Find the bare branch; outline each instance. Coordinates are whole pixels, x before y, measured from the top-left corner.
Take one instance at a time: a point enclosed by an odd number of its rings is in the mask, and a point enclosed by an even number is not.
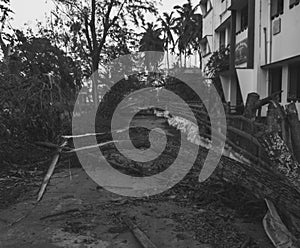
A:
[[[87,13],[84,17],[85,30],[84,32],[88,43],[88,47],[90,51],[90,53],[92,53],[93,47],[91,38],[89,32],[89,23]]]
[[[91,0],[92,8],[91,20],[89,24],[90,25],[92,38],[93,48],[94,52],[97,48],[97,42],[96,25],[96,0]]]

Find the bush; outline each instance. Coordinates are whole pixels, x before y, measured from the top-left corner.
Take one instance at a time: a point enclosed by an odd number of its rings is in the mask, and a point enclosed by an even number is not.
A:
[[[75,100],[76,92],[79,87],[81,80],[80,67],[68,57],[59,49],[51,44],[49,40],[41,38],[29,38],[23,40],[13,47],[12,53],[6,61],[0,62],[0,103],[0,125],[8,129],[11,137],[21,140],[45,140],[54,141],[58,136],[67,131],[71,130],[71,116],[70,111]]]

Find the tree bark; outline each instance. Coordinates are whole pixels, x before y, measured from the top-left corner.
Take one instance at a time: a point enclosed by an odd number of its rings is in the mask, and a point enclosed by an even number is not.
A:
[[[300,162],[300,123],[298,117],[298,112],[295,103],[290,103],[292,104],[287,105],[286,110],[289,124],[291,132],[291,140],[294,153],[295,156],[298,162]]]
[[[280,132],[281,130],[280,124],[279,123],[279,119],[278,112],[276,106],[273,106],[275,105],[271,103],[268,107],[267,120],[267,131],[270,132]]]
[[[283,217],[284,223],[292,234],[299,239],[300,237],[300,194],[295,185],[290,182],[287,178],[279,169],[279,167],[285,164],[281,162],[277,167],[277,163],[272,164],[269,168],[258,164],[252,164],[240,163],[227,157],[223,156],[217,168],[212,176],[216,176],[234,185],[237,185],[246,189],[259,199],[268,199],[275,203],[277,210]],[[203,164],[203,156],[208,153],[205,149],[200,149],[200,154],[195,163],[199,165]],[[176,157],[176,152],[170,147],[165,151],[168,155]],[[261,140],[269,140],[273,142],[273,138],[268,136],[261,136]],[[188,153],[185,157],[185,158],[189,158]]]
[[[278,95],[281,94],[282,91],[278,91],[280,92],[276,92],[269,96],[260,100],[259,99],[259,95],[256,93],[250,93],[247,98],[246,105],[245,109],[244,114],[245,117],[253,120],[255,119],[257,110],[261,108],[263,106],[271,102],[271,101],[275,101],[276,103]]]
[[[289,149],[277,132],[270,132],[262,131],[256,136],[258,141],[269,157],[263,163],[258,161],[254,162],[248,162],[240,163],[227,157],[223,156],[214,174],[226,181],[246,189],[260,199],[268,199],[274,202],[280,213],[283,217],[283,220],[290,231],[295,237],[300,238],[300,167],[297,161],[295,161]],[[201,152],[197,159],[195,164],[199,165],[203,164],[203,158],[207,154],[207,150],[200,149]],[[227,140],[227,143],[232,147],[234,151],[243,155],[247,154],[234,144]],[[170,156],[176,156],[175,148],[170,147],[165,150]],[[184,158],[188,160],[190,156],[188,154],[190,150],[186,149]],[[256,161],[252,157],[251,161]]]
[[[249,93],[247,99],[246,104],[244,112],[244,116],[249,119],[255,119],[257,110],[256,105],[258,104],[260,96],[256,93]]]

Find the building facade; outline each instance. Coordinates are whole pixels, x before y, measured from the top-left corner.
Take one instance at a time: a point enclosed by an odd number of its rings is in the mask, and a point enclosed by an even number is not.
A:
[[[237,105],[245,104],[248,93],[256,92],[263,98],[271,94],[283,90],[280,100],[283,105],[287,104],[292,101],[296,101],[299,113],[300,111],[300,8],[299,0],[201,0],[200,4],[203,16],[203,38],[201,42],[201,50],[203,57],[204,68],[212,53],[230,45],[230,53],[229,66],[228,70],[221,72],[220,77],[226,101],[230,102],[232,106]]]

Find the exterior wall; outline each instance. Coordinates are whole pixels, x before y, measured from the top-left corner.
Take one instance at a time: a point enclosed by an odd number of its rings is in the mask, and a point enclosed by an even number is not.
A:
[[[240,63],[236,67],[244,104],[248,94],[252,92],[257,92],[263,98],[269,96],[269,87],[272,82],[270,81],[269,68],[272,68],[273,63],[279,63],[282,68],[282,105],[287,104],[289,83],[289,59],[296,56],[300,56],[300,4],[290,8],[288,0],[284,1],[284,10],[282,14],[271,20],[271,0],[253,0],[255,3],[255,8],[254,47],[254,63],[253,68],[247,68],[247,63]],[[227,8],[231,6],[231,0],[211,0],[213,8],[203,21],[203,35],[212,35],[211,42],[211,52],[219,50],[219,33],[215,31],[231,16],[231,11]],[[234,102],[236,87],[235,82],[231,82],[230,77],[222,75],[221,78],[226,100]],[[248,30],[246,29],[236,35],[236,44],[248,38]],[[230,43],[230,27],[226,27],[225,44]],[[206,56],[203,60],[204,65],[208,62],[209,56]],[[299,113],[300,113],[300,103],[297,104]],[[240,20],[238,15],[237,22],[238,27]],[[266,107],[262,112],[266,114]]]
[[[296,55],[300,55],[300,47],[299,43],[300,39],[300,5],[294,6],[291,10],[289,7],[288,1],[285,1],[284,8],[284,13],[278,17],[272,21],[273,26],[275,22],[281,22],[281,30],[277,35],[273,34],[272,44],[271,63],[275,62],[292,57]],[[287,37],[291,37],[288,40]]]
[[[271,83],[268,68],[273,68],[273,64],[276,63],[282,68],[282,88],[283,92],[281,96],[281,104],[284,105],[288,104],[289,72],[288,64],[292,63],[288,60],[300,55],[300,48],[299,44],[300,36],[300,4],[290,9],[289,5],[289,1],[284,1],[284,10],[282,14],[272,20],[270,17],[271,0],[267,1],[261,1],[262,11],[263,15],[261,16],[259,37],[261,41],[261,46],[257,48],[261,51],[259,61],[260,65],[266,67],[266,69],[258,69],[258,85],[259,83],[258,93],[263,97],[269,95],[269,86]],[[300,103],[296,103],[299,114],[300,116]],[[273,28],[276,22],[281,24],[277,26],[277,30]],[[266,78],[266,80],[262,79]]]
[[[226,22],[231,15],[231,11],[228,9],[231,4],[231,0],[211,0],[212,8],[210,12],[203,16],[203,37],[207,36],[207,39],[210,46],[211,53],[219,50],[220,46],[220,34],[215,30],[219,27]],[[231,102],[234,106],[236,99],[235,93],[236,91],[235,86],[231,84],[229,75],[224,75],[220,77],[224,92],[226,101]],[[223,30],[225,30],[225,47],[230,43],[230,38],[231,34],[230,27],[224,25]],[[210,55],[203,57],[202,61],[204,69],[210,57]]]
[[[203,37],[207,35],[212,35],[213,33],[213,11],[211,11],[204,17],[203,18]]]

